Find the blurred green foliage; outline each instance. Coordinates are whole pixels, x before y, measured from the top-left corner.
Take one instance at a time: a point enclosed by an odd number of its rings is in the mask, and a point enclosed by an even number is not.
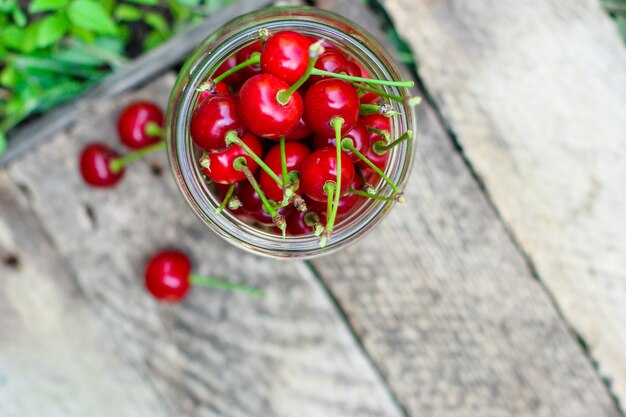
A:
[[[0,155],[6,147],[6,132],[32,114],[43,112],[63,102],[70,100],[136,55],[155,47],[179,31],[196,23],[233,1],[228,0],[36,0],[28,2],[16,0],[0,0]]]
[[[603,5],[609,14],[615,21],[618,29],[621,35],[626,43],[626,0],[602,0]]]

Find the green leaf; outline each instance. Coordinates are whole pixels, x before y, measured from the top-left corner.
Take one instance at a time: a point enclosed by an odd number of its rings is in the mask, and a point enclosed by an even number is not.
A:
[[[189,8],[191,8],[196,7],[200,5],[200,0],[175,0],[177,3]]]
[[[166,38],[165,36],[157,31],[153,31],[145,38],[143,46],[145,51],[152,49],[162,43]]]
[[[0,33],[0,39],[5,46],[10,49],[17,50],[21,50],[21,49],[25,35],[25,31],[14,25],[11,25],[4,28]]]
[[[14,21],[19,27],[23,27],[26,25],[27,21],[27,17],[23,11],[18,7],[13,8],[12,16]]]
[[[57,10],[66,6],[69,2],[69,0],[35,0],[29,4],[28,10],[32,14],[37,13],[45,11],[50,11]]]
[[[39,21],[39,27],[37,39],[37,46],[41,49],[53,44],[63,37],[67,30],[69,25],[67,18],[61,13],[57,13],[45,17]]]
[[[143,14],[142,10],[136,7],[125,4],[121,4],[115,9],[114,16],[118,21],[129,21],[127,22],[137,21],[142,19]]]
[[[98,67],[106,62],[102,58],[94,56],[85,51],[79,47],[71,46],[61,50],[57,52],[51,57],[56,61],[67,62],[65,63],[87,66]]]
[[[145,19],[146,23],[156,30],[161,34],[167,37],[171,31],[167,22],[164,17],[160,14],[155,12],[146,13]]]
[[[68,9],[68,17],[73,24],[82,28],[98,33],[114,35],[117,33],[117,28],[114,21],[102,6],[102,5],[93,0],[73,0]]]
[[[16,70],[13,65],[7,65],[0,73],[0,84],[7,87],[11,87],[15,86],[18,78],[18,74]]]
[[[6,132],[0,132],[0,155],[1,155],[6,151],[8,143],[7,142]]]
[[[126,0],[127,2],[145,5],[156,6],[159,4],[159,0]]]

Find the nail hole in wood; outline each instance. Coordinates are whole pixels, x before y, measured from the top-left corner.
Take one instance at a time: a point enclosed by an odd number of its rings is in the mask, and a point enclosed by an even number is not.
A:
[[[95,227],[97,223],[97,221],[95,213],[92,207],[88,204],[84,204],[83,208],[86,215],[89,220],[90,223]]]
[[[161,164],[155,161],[151,161],[149,165],[152,173],[155,177],[161,177],[163,172],[163,168],[162,168]]]
[[[3,254],[1,259],[2,259],[3,264],[12,269],[18,269],[20,265],[20,261],[18,256],[16,254],[8,253],[7,254]]]

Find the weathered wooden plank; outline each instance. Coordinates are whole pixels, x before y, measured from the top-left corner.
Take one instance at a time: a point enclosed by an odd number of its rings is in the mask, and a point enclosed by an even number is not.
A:
[[[585,341],[602,374],[609,382],[622,404],[626,404],[626,235],[626,79],[626,50],[613,24],[595,0],[575,1],[556,0],[514,1],[473,1],[439,0],[424,2],[389,0],[385,3],[390,14],[419,57],[420,75],[456,136],[473,168],[483,181],[501,215],[531,259],[566,319]]]
[[[239,0],[230,6],[207,18],[201,23],[187,31],[167,41],[159,47],[144,54],[126,65],[120,70],[108,76],[82,97],[59,107],[43,116],[18,129],[10,135],[8,149],[0,158],[0,167],[37,145],[49,139],[55,134],[75,121],[85,106],[104,97],[112,97],[140,86],[171,69],[175,65],[184,60],[195,48],[202,41],[218,28],[230,20],[242,14],[270,5],[273,0]]]
[[[90,307],[70,270],[53,246],[30,209],[26,196],[15,187],[4,171],[0,171],[0,292],[0,325],[2,332],[0,339],[0,415],[7,417],[40,416],[45,409],[45,415],[52,417],[87,415],[94,416],[173,416],[155,388],[142,374],[144,370],[129,367],[123,356],[118,354],[120,340],[110,339],[102,321]]]
[[[120,355],[135,369],[146,368],[145,377],[151,381],[176,415],[201,416],[397,416],[401,414],[318,282],[302,262],[288,263],[263,259],[241,252],[221,240],[197,220],[180,195],[169,172],[157,177],[151,173],[150,163],[167,164],[164,154],[132,166],[118,189],[107,191],[89,189],[81,183],[76,167],[79,148],[92,139],[115,144],[115,119],[117,111],[131,99],[153,99],[164,105],[173,82],[171,74],[141,91],[111,100],[103,100],[85,109],[84,118],[71,130],[56,137],[12,164],[8,171],[13,180],[32,194],[31,205],[61,253],[75,272],[78,283],[92,309],[100,315],[108,326],[108,337],[118,343]],[[194,256],[199,273],[225,277],[263,287],[268,295],[263,301],[242,295],[204,289],[193,291],[186,303],[170,306],[156,303],[143,290],[141,275],[146,257],[159,248],[172,245],[182,248]],[[40,384],[54,385],[55,381],[46,374]]]
[[[419,111],[418,157],[407,192],[409,204],[395,208],[386,221],[365,240],[341,254],[312,262],[346,313],[355,331],[407,413],[412,416],[619,416],[603,385],[540,285],[533,277],[522,256],[508,237],[504,227],[429,107],[425,105]],[[370,30],[376,27],[360,3],[325,0],[322,4],[358,21]],[[407,4],[404,12],[413,26],[420,26]]]

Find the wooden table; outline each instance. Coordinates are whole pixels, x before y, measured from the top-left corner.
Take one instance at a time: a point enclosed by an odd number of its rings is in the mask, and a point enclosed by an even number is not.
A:
[[[57,416],[300,416],[488,417],[503,416],[622,416],[626,397],[626,111],[626,49],[597,1],[533,0],[529,1],[389,0],[382,4],[419,59],[418,76],[425,102],[419,110],[419,143],[417,160],[407,192],[409,204],[396,207],[387,220],[366,239],[338,254],[310,262],[278,262],[243,253],[207,231],[181,199],[162,154],[136,164],[115,192],[87,189],[77,176],[76,155],[85,143],[96,139],[115,144],[114,124],[117,111],[132,99],[149,98],[165,106],[175,75],[170,72],[136,91],[113,98],[103,98],[80,110],[79,121],[0,171],[0,417]],[[263,301],[221,291],[197,290],[182,305],[160,305],[147,296],[142,286],[142,266],[148,254],[171,244],[191,252],[201,273],[228,277],[265,288],[267,296]],[[380,34],[369,10],[360,2],[318,1],[319,6],[336,10]]]

